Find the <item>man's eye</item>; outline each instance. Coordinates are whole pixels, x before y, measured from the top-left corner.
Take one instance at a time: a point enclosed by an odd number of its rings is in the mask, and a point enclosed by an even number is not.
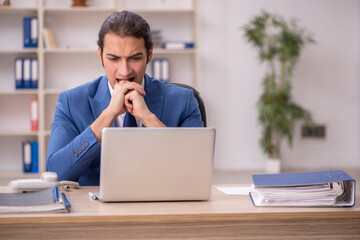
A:
[[[111,61],[117,61],[119,59],[117,58],[107,58]]]

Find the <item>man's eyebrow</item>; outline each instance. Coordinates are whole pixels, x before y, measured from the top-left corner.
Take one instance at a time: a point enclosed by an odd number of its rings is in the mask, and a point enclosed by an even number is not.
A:
[[[144,53],[142,52],[138,52],[140,53],[135,53],[135,54],[128,56],[127,57],[127,58],[131,58],[144,55]],[[116,58],[120,58],[122,56],[117,56],[117,55],[110,53],[108,53],[105,55]]]
[[[138,52],[140,53],[136,53],[134,54],[129,56],[129,58],[137,57],[138,56],[142,56],[143,54],[143,52]]]

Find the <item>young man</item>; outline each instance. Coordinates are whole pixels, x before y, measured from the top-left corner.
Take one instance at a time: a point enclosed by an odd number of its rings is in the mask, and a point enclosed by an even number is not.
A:
[[[100,161],[100,146],[102,129],[106,127],[125,127],[129,126],[140,127],[202,127],[203,125],[198,104],[191,90],[186,89],[154,79],[145,74],[147,64],[151,61],[153,48],[149,24],[140,15],[126,11],[115,13],[108,17],[103,24],[99,32],[98,46],[98,53],[100,61],[104,68],[106,76],[102,76],[91,82],[61,93],[58,101],[51,131],[47,160],[47,170],[57,172],[59,180],[67,180],[78,181],[80,185],[99,185]]]

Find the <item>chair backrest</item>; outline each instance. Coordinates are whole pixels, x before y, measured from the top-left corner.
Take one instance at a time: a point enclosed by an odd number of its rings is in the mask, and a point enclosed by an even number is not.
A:
[[[199,92],[194,88],[188,85],[179,83],[172,83],[175,85],[186,88],[191,89],[194,93],[194,95],[198,102],[200,111],[201,113],[202,120],[204,124],[204,127],[207,127],[206,112],[205,105],[201,97]]]

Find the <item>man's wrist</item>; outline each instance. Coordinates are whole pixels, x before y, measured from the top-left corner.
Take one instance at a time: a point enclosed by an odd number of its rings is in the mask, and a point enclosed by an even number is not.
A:
[[[156,115],[150,112],[148,112],[148,113],[138,119],[144,124],[145,127],[166,127],[156,116]]]

